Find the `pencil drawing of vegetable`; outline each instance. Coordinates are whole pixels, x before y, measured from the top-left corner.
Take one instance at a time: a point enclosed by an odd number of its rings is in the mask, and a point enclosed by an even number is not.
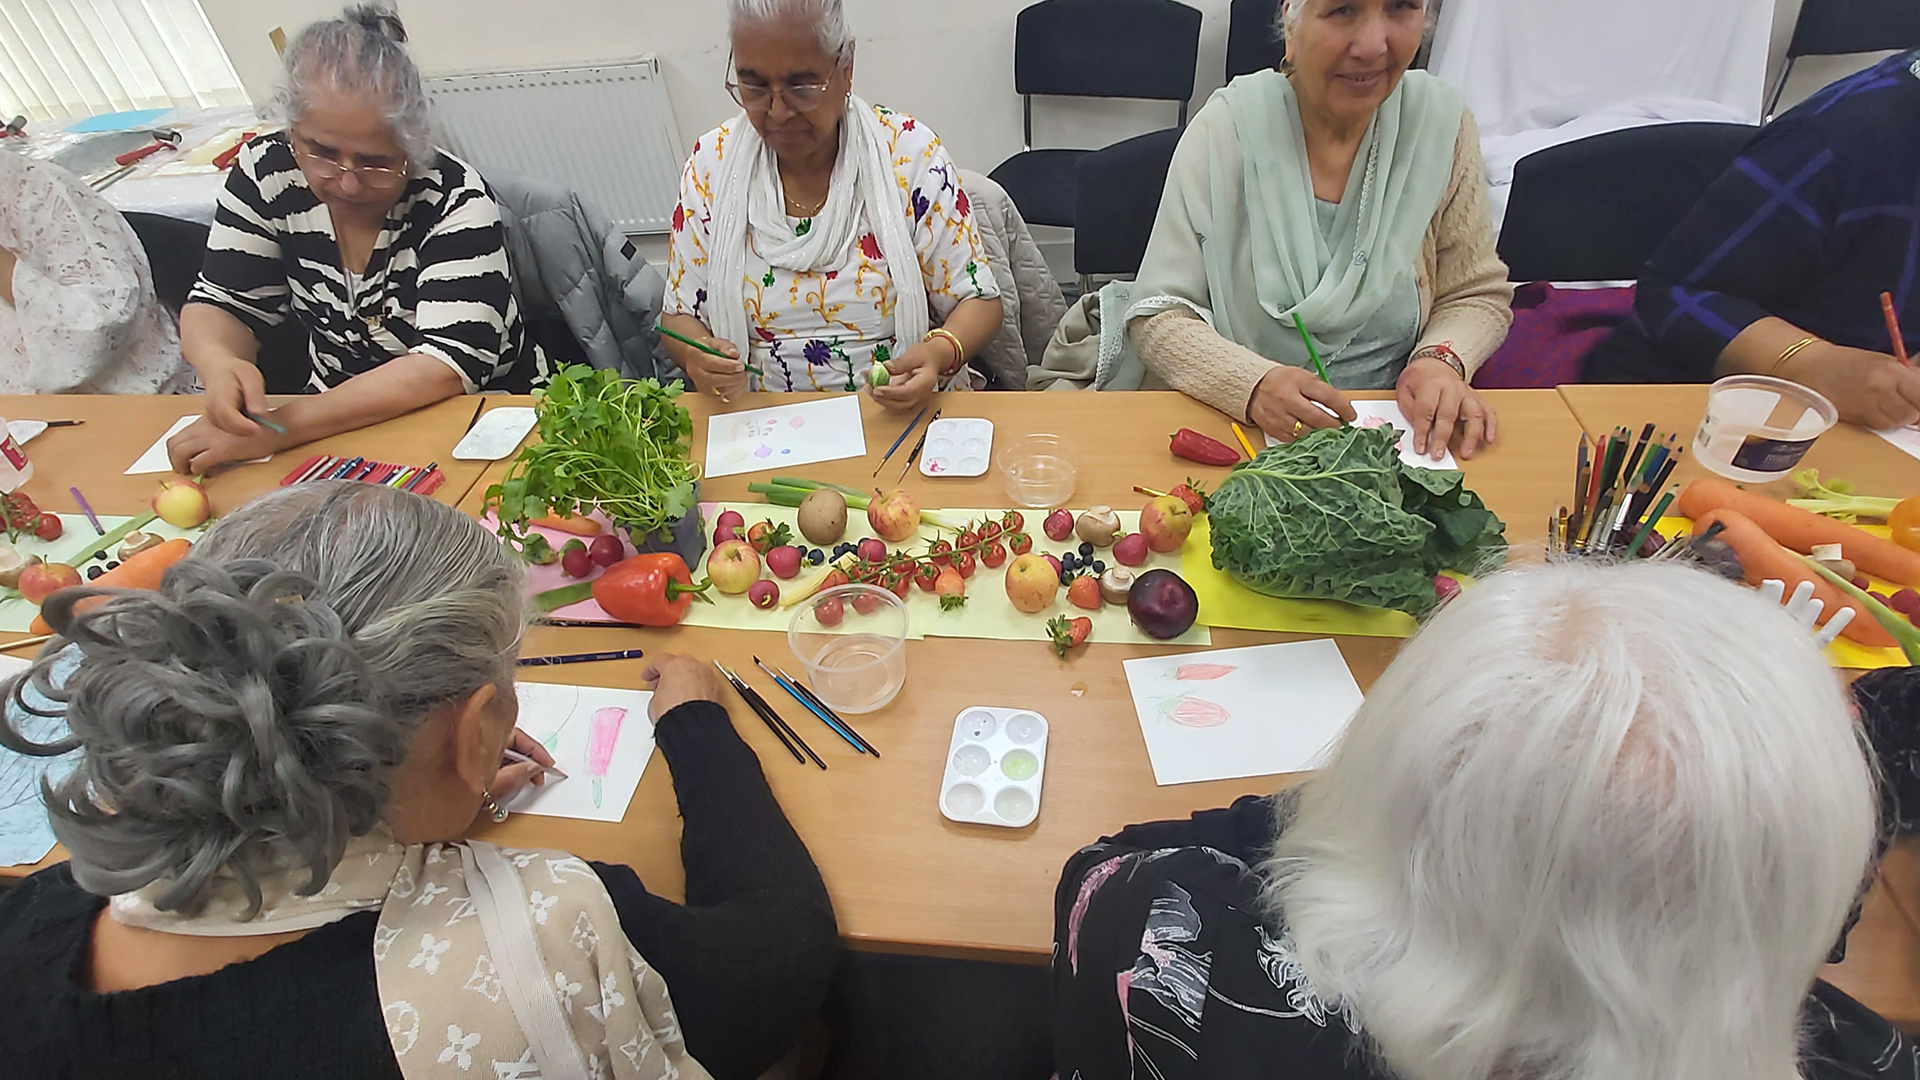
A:
[[[595,712],[590,728],[587,756],[587,771],[593,782],[593,801],[597,809],[602,803],[602,783],[609,770],[615,748],[627,710],[619,707],[604,707]]]

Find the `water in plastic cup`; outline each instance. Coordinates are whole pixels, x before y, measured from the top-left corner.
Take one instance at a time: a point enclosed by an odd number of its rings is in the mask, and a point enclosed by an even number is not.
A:
[[[813,691],[830,707],[841,713],[867,713],[884,707],[898,695],[905,681],[905,641],[908,619],[904,603],[890,591],[863,584],[849,584],[826,590],[801,605],[789,623],[788,643]],[[821,614],[824,608],[834,612],[824,625]]]

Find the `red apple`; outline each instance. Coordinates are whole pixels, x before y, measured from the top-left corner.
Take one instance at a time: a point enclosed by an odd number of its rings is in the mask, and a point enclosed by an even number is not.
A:
[[[782,545],[771,548],[765,555],[765,561],[768,568],[777,578],[790,579],[797,575],[801,566],[801,557],[799,549],[791,545]]]
[[[1046,610],[1053,602],[1059,586],[1058,572],[1044,557],[1028,554],[1015,557],[1008,563],[1005,578],[1005,588],[1009,599],[1015,608],[1025,613],[1034,614]]]
[[[1146,537],[1140,533],[1133,533],[1120,538],[1112,549],[1115,560],[1123,566],[1134,567],[1145,563],[1150,553]]]
[[[1155,498],[1141,512],[1140,531],[1146,538],[1147,546],[1156,552],[1165,553],[1180,550],[1192,530],[1193,516],[1185,500],[1169,495]]]
[[[716,587],[724,594],[733,595],[744,594],[761,575],[761,557],[747,541],[735,539],[723,542],[716,547],[707,560],[707,572]]]
[[[21,572],[18,589],[29,602],[38,605],[54,592],[81,584],[81,577],[75,568],[64,564],[46,563],[34,563]]]
[[[868,521],[878,536],[889,542],[899,543],[915,535],[920,525],[920,509],[916,501],[904,491],[898,490],[883,494],[877,488],[875,496],[870,502],[867,511]]]

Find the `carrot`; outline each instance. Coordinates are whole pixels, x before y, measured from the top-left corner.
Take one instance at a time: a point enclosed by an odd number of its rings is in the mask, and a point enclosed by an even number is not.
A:
[[[1854,620],[1842,630],[1842,635],[1863,645],[1874,647],[1894,647],[1898,644],[1864,607],[1843,594],[1770,536],[1758,524],[1736,511],[1718,509],[1705,512],[1693,520],[1696,535],[1702,534],[1715,523],[1725,526],[1718,538],[1728,543],[1740,560],[1747,583],[1757,587],[1766,579],[1781,580],[1790,596],[1801,581],[1813,582],[1814,597],[1823,602],[1823,616],[1829,617],[1843,606],[1855,609]]]
[[[533,526],[553,529],[584,537],[599,536],[604,528],[599,522],[588,517],[581,517],[554,515],[548,515],[529,522]]]
[[[185,539],[172,539],[137,553],[86,585],[93,587],[152,590],[158,587],[166,570],[186,555],[191,550],[192,542]],[[52,633],[52,627],[40,616],[35,617],[30,632],[34,634]],[[78,607],[75,613],[107,598],[102,597]]]
[[[1899,585],[1920,585],[1920,551],[1910,550],[1850,525],[1744,490],[1722,479],[1703,478],[1692,481],[1678,499],[1679,512],[1697,523],[1709,511],[1717,509],[1734,510],[1757,525],[1782,546],[1809,556],[1815,545],[1841,544],[1844,556],[1862,572]]]

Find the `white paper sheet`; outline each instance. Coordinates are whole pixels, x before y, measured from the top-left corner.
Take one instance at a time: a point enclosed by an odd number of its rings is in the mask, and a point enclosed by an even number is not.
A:
[[[0,866],[29,865],[41,861],[56,843],[40,791],[41,776],[50,775],[57,781],[74,767],[79,750],[58,758],[35,758],[0,749]],[[16,712],[11,720],[18,731],[37,742],[49,742],[65,736],[69,730],[63,718],[35,716]],[[11,677],[29,666],[27,659],[0,654],[0,679]],[[36,706],[51,707],[50,703],[29,689],[27,696]]]
[[[516,683],[520,706],[519,727],[547,747],[567,779],[548,778],[544,785],[528,788],[509,804],[510,811],[609,822],[620,822],[654,750],[653,727],[646,713],[652,692],[526,682]]]
[[[1396,401],[1356,400],[1351,402],[1360,426],[1371,427],[1391,425],[1400,432],[1399,449],[1402,460],[1409,466],[1434,469],[1458,469],[1457,463],[1450,451],[1437,461],[1428,456],[1414,452],[1412,430]],[[1278,445],[1280,441],[1268,434],[1266,441],[1267,446]]]
[[[1158,785],[1164,785],[1294,772],[1319,767],[1362,701],[1362,694],[1334,640],[1318,640],[1149,657],[1123,663]]]
[[[1905,427],[1876,432],[1881,438],[1915,458],[1920,458],[1920,428],[1912,427]]]
[[[825,461],[864,456],[866,452],[858,395],[849,394],[742,412],[710,416],[704,476],[716,477],[779,469]]]
[[[172,472],[172,467],[167,450],[167,443],[170,438],[197,420],[200,416],[194,415],[180,418],[164,433],[125,471],[124,475],[133,475]],[[250,463],[269,461],[271,455],[254,459]]]

